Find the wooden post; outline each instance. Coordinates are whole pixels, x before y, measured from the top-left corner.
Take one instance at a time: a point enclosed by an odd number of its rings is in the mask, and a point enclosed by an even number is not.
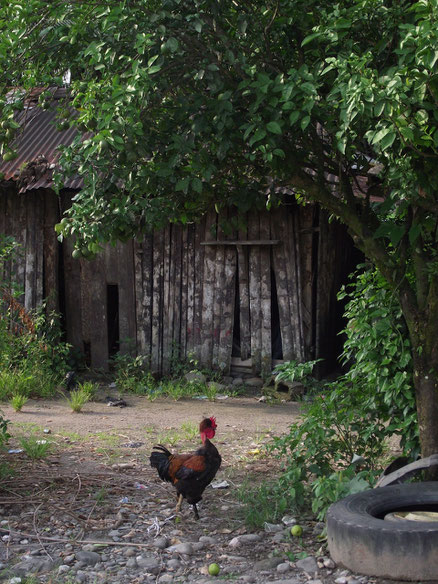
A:
[[[249,289],[250,311],[251,356],[252,360],[252,369],[255,374],[259,374],[261,370],[261,331],[262,327],[261,308],[261,259],[259,246],[254,246],[250,248],[249,257]],[[248,239],[260,239],[259,213],[250,211],[248,219]]]

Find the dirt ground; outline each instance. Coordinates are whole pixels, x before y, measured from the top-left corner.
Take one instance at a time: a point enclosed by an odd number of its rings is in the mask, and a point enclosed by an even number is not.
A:
[[[312,577],[295,559],[306,556],[320,567],[317,582],[332,584],[349,581],[342,570],[330,565],[325,545],[315,535],[316,523],[312,517],[298,517],[305,535],[296,541],[287,534],[265,532],[245,526],[237,493],[242,484],[256,485],[277,475],[281,463],[263,448],[273,437],[287,432],[291,423],[299,418],[300,403],[269,404],[258,401],[257,396],[231,397],[213,402],[196,399],[150,401],[145,397],[124,396],[128,407],[109,407],[105,400],[111,389],[104,387],[96,401],[86,404],[81,413],[72,413],[65,399],[53,400],[30,400],[18,414],[7,404],[0,405],[4,416],[9,421],[10,441],[2,459],[15,473],[0,476],[0,579],[31,573],[37,574],[36,582],[43,584],[67,584],[73,581],[98,583],[142,584],[148,582],[197,582],[205,584],[205,562],[219,561],[225,577],[260,584],[270,581],[302,583]],[[161,443],[178,452],[189,452],[199,446],[198,424],[204,416],[216,416],[218,427],[215,442],[222,457],[222,466],[215,479],[229,483],[226,489],[210,488],[200,506],[200,521],[195,521],[191,507],[183,505],[181,523],[174,523],[175,494],[171,485],[161,482],[148,461],[153,444]],[[198,545],[205,533],[215,541],[213,546],[185,559],[182,554],[177,569],[169,548],[157,549],[158,533],[169,543]],[[22,443],[23,437],[37,444],[51,442],[51,451],[41,459],[33,460]],[[100,553],[99,568],[84,567],[77,557],[90,547]],[[245,534],[256,539],[235,552],[232,543]],[[275,570],[280,561],[287,572],[289,580]],[[147,562],[153,574],[148,576],[138,562]],[[375,579],[360,578],[360,582],[382,583]],[[135,556],[136,560],[125,558],[125,552]],[[134,555],[139,553],[149,555],[140,559]]]
[[[298,416],[300,407],[296,401],[270,405],[258,401],[256,397],[247,397],[229,398],[212,402],[204,400],[188,399],[177,401],[162,399],[150,401],[143,397],[125,396],[127,408],[109,407],[104,401],[87,403],[81,413],[72,413],[64,400],[29,400],[24,407],[22,412],[16,413],[7,403],[1,406],[5,416],[11,422],[13,431],[14,425],[31,424],[43,426],[55,432],[66,431],[79,434],[83,437],[89,437],[98,432],[117,432],[137,436],[152,428],[160,431],[172,428],[178,429],[183,424],[189,422],[196,424],[205,416],[215,416],[218,424],[217,439],[232,436],[234,429],[243,429],[249,434],[269,431],[281,435]]]

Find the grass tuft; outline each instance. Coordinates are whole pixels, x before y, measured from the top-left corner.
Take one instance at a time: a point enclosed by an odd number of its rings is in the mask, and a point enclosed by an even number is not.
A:
[[[20,412],[28,400],[28,397],[22,394],[18,393],[17,393],[12,396],[10,403],[13,408],[16,412]]]
[[[40,440],[33,436],[27,437],[20,437],[19,442],[21,446],[29,458],[33,460],[39,460],[45,458],[49,454],[52,447],[52,443],[45,440]]]

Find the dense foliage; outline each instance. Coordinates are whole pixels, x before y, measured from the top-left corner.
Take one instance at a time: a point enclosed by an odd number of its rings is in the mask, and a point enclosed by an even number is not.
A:
[[[59,236],[76,235],[76,255],[96,253],[100,241],[123,239],[165,221],[191,221],[213,204],[243,212],[254,206],[275,204],[279,197],[300,196],[320,203],[347,224],[355,242],[380,271],[398,297],[410,336],[423,455],[438,451],[438,355],[435,325],[438,319],[437,221],[438,125],[437,107],[438,9],[437,0],[349,0],[337,3],[322,0],[280,0],[273,2],[199,0],[47,2],[43,0],[15,0],[2,4],[0,15],[0,70],[1,152],[5,159],[14,158],[15,110],[23,106],[26,96],[36,87],[42,87],[40,106],[51,108],[50,88],[67,83],[67,101],[57,109],[60,130],[70,124],[90,133],[63,150],[61,174],[80,174],[85,184],[58,227]]]
[[[389,439],[399,436],[401,449],[414,459],[419,452],[418,429],[412,375],[412,360],[406,328],[399,306],[387,284],[376,270],[368,268],[353,275],[353,282],[339,294],[342,299],[348,298],[344,315],[348,320],[344,333],[346,337],[342,357],[348,371],[334,382],[326,384],[305,408],[303,419],[292,425],[288,436],[276,440],[276,447],[287,460],[285,472],[280,480],[284,487],[297,493],[297,502],[302,495],[303,483],[311,485],[313,492],[313,509],[322,517],[330,503],[345,495],[368,487],[385,465]],[[360,471],[351,463],[361,456]],[[286,366],[281,366],[280,375],[285,379]],[[289,367],[291,378],[296,378],[293,367]],[[314,382],[307,377],[309,386]]]
[[[14,396],[46,396],[54,395],[67,370],[70,353],[70,346],[64,342],[59,315],[54,313],[46,313],[44,304],[38,310],[30,313],[23,308],[21,291],[14,273],[14,260],[20,252],[20,247],[14,239],[9,237],[0,240],[0,400],[10,399]]]

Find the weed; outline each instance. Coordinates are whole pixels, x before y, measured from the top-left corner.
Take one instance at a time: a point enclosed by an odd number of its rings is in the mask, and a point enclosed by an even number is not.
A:
[[[242,504],[241,508],[246,526],[253,528],[262,528],[265,522],[272,523],[276,522],[292,508],[294,504],[294,500],[276,483],[266,482],[261,483],[259,487],[254,487],[247,479],[237,491],[237,498]]]
[[[18,394],[13,395],[11,401],[10,399],[10,403],[13,408],[16,412],[20,412],[28,400],[28,399],[25,395],[16,393]]]
[[[107,489],[103,486],[95,493],[94,498],[96,501],[97,505],[102,505],[104,503],[108,496]]]
[[[32,436],[27,437],[20,437],[19,442],[25,452],[29,458],[33,460],[37,460],[45,458],[49,454],[52,447],[52,443],[45,440],[39,440]]]
[[[188,440],[192,440],[196,439],[199,434],[199,427],[195,424],[192,422],[184,422],[181,426],[181,431],[182,429],[184,439]]]
[[[161,444],[165,444],[170,446],[174,446],[180,441],[181,437],[179,433],[176,429],[171,429],[167,431],[159,434],[157,438],[157,442]]]
[[[89,398],[89,400],[92,400],[96,395],[99,389],[99,384],[91,381],[86,381],[78,384],[78,389],[88,394]]]
[[[89,392],[82,388],[79,389],[71,391],[70,396],[71,397],[67,397],[67,402],[73,412],[78,413],[82,410],[83,406],[90,401],[90,396]]]
[[[0,482],[9,479],[15,475],[15,471],[12,466],[7,463],[1,461],[0,466]]]

